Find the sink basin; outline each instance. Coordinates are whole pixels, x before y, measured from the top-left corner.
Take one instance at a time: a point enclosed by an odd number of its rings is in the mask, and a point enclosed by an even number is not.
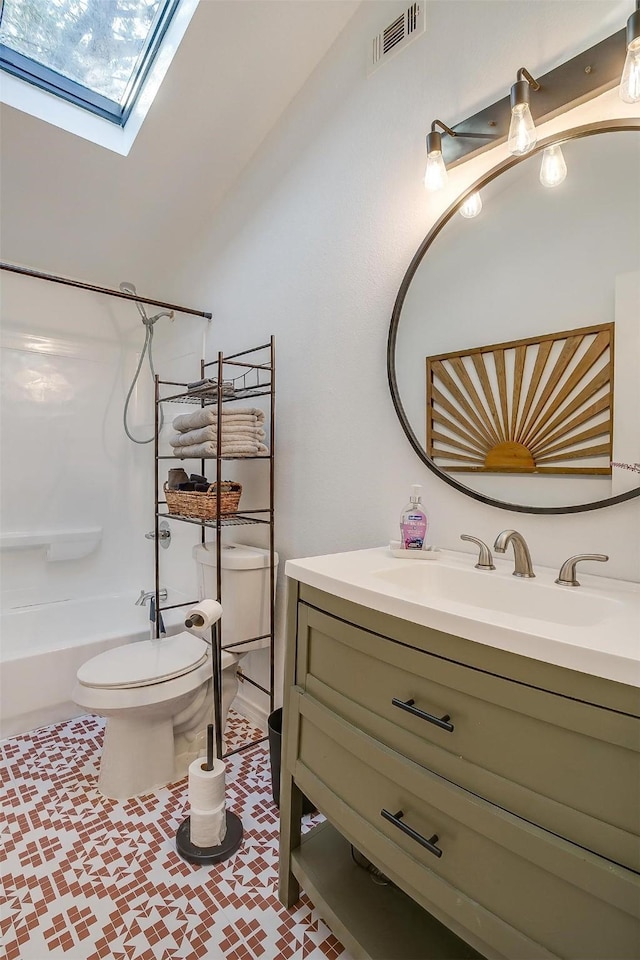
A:
[[[490,572],[475,569],[475,555],[443,550],[439,559],[395,558],[386,547],[287,561],[286,574],[304,584],[382,613],[466,639],[558,665],[640,687],[640,583],[610,579],[580,571],[581,587],[567,587],[555,584],[558,570],[535,564],[536,578],[523,579],[512,576],[513,559],[494,558],[496,569]]]
[[[478,570],[445,563],[409,563],[405,561],[402,569],[383,569],[373,573],[373,577],[387,583],[408,596],[425,601],[452,603],[477,608],[483,612],[487,611],[566,625],[585,626],[603,622],[620,611],[621,601],[610,597],[595,595],[586,588],[570,588],[546,583],[538,579],[520,579],[509,574]]]

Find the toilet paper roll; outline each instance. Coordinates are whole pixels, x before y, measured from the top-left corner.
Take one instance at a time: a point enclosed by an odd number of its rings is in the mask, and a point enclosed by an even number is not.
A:
[[[192,807],[190,811],[190,837],[191,843],[199,847],[213,847],[221,844],[226,834],[226,809],[224,801],[215,810],[202,810]]]
[[[199,758],[191,763],[188,769],[188,795],[190,807],[205,811],[217,809],[224,801],[225,795],[225,774],[226,766],[224,762],[216,758],[213,762],[213,769],[208,771],[201,768],[206,762],[206,758]]]
[[[189,612],[185,620],[185,625],[193,632],[199,635],[209,631],[212,626],[222,617],[222,606],[218,601],[209,599],[203,599],[200,603],[193,607]]]

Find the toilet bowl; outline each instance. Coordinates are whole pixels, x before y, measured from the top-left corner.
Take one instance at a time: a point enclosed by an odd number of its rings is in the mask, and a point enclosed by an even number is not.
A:
[[[172,636],[126,644],[97,655],[79,668],[72,700],[88,711],[107,719],[97,790],[108,798],[122,800],[147,793],[185,776],[191,762],[206,753],[206,727],[214,720],[211,651],[209,643],[192,633],[183,632]],[[223,731],[229,710],[238,688],[238,668],[247,653],[269,644],[269,638],[256,639],[269,631],[269,564],[267,551],[235,544],[224,551],[222,564],[223,598],[223,645],[244,640],[252,642],[222,652],[222,695],[221,712]],[[201,598],[215,596],[216,554],[210,543],[195,548]],[[227,566],[227,555],[234,557]]]

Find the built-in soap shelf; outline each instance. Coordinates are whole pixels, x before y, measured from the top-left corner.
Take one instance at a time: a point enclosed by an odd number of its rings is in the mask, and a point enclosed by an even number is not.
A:
[[[7,533],[0,535],[0,550],[19,550],[46,547],[46,560],[50,562],[79,559],[89,555],[96,550],[102,538],[102,527],[67,531],[23,532]]]

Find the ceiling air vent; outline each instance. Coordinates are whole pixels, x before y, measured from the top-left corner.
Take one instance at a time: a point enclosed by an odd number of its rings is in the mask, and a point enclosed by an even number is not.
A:
[[[392,56],[425,31],[425,3],[413,3],[371,40],[367,73],[369,75]]]

